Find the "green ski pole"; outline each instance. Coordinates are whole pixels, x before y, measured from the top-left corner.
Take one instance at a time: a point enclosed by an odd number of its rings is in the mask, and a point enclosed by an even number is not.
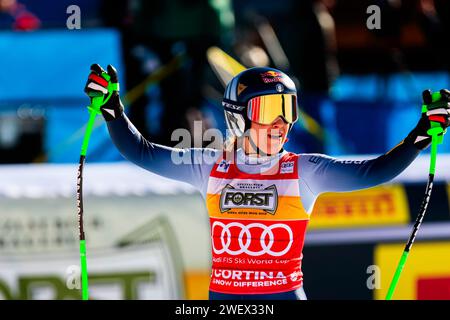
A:
[[[88,107],[89,117],[81,149],[77,177],[77,202],[78,216],[79,238],[80,259],[81,267],[81,278],[82,300],[89,300],[88,281],[87,261],[86,252],[86,242],[84,230],[83,215],[84,212],[83,207],[83,170],[87,152],[89,142],[95,121],[96,116],[101,113],[99,108],[109,100],[114,90],[118,90],[118,83],[109,83],[110,77],[106,72],[101,75],[108,81],[108,90],[109,94],[105,100],[103,96],[96,96],[92,97],[91,105]]]
[[[432,137],[429,175],[425,195],[420,208],[419,213],[408,241],[406,245],[390,285],[386,296],[386,300],[391,300],[394,293],[402,272],[407,260],[410,251],[422,222],[426,212],[429,202],[433,185],[435,171],[437,152],[437,146],[443,142],[443,136],[445,132],[439,123],[431,120],[430,129],[426,132]],[[432,94],[432,102],[438,102],[441,98],[441,94],[437,92]],[[422,105],[422,113],[425,113],[434,107],[431,105]]]
[[[86,257],[86,246],[84,229],[83,218],[83,178],[83,170],[88,146],[96,116],[100,111],[100,107],[102,103],[102,97],[94,97],[92,100],[92,104],[88,108],[90,114],[83,141],[80,154],[77,178],[77,199],[79,235],[80,262],[81,264],[81,278],[82,300],[89,300],[88,285],[87,259]]]

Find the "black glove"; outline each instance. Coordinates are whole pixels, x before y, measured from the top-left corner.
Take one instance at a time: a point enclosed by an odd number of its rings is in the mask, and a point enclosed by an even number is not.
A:
[[[94,64],[90,68],[91,72],[88,78],[84,91],[91,99],[97,97],[102,97],[104,102],[101,104],[100,111],[107,122],[122,117],[124,108],[119,95],[118,78],[116,69],[110,65],[107,66],[107,73],[99,64]]]
[[[450,91],[446,89],[442,89],[440,92],[440,99],[433,102],[431,90],[426,90],[422,93],[424,109],[422,111],[422,115],[416,127],[411,132],[405,140],[413,143],[418,149],[422,150],[428,147],[431,142],[431,137],[427,132],[431,127],[430,121],[433,121],[439,123],[443,129],[445,134],[446,129],[450,124]]]

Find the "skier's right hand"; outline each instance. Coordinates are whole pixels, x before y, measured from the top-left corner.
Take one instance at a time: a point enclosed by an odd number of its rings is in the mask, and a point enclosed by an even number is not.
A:
[[[119,88],[117,71],[113,66],[109,65],[107,67],[107,73],[99,64],[92,64],[90,70],[91,70],[84,91],[91,99],[91,103],[93,98],[100,97],[102,98],[102,103],[100,109],[101,112],[106,121],[111,121],[122,116],[124,108],[119,95]]]

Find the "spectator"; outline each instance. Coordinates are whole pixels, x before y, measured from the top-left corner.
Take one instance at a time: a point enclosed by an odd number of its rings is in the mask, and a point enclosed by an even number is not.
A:
[[[40,20],[33,14],[26,9],[25,5],[22,4],[15,0],[0,0],[0,29],[12,29],[16,31],[32,31],[40,28],[41,24]]]
[[[236,19],[241,28],[240,33],[242,42],[249,42],[254,46],[262,45],[262,41],[257,39],[252,31],[252,17],[258,16],[270,23],[288,59],[287,64],[274,66],[290,74],[300,89],[299,102],[302,109],[322,127],[332,128],[334,130],[335,124],[326,119],[322,119],[323,108],[333,108],[328,95],[332,83],[339,71],[335,54],[336,48],[334,21],[330,13],[335,4],[335,0],[306,0],[298,1],[292,0],[275,2],[267,0],[260,0],[256,1],[234,1],[235,10],[241,14]],[[325,137],[318,132],[313,133],[298,126],[293,129],[293,134],[297,137],[294,142],[288,142],[290,148],[298,152],[325,152]],[[326,150],[332,154],[336,150]],[[274,64],[274,57],[270,57]],[[333,112],[325,112],[329,115]],[[246,47],[250,47],[247,43]]]
[[[439,50],[432,50],[428,51],[434,56],[430,58],[439,63],[438,67],[445,68],[448,72],[450,69],[450,65],[448,62],[448,57],[450,53],[450,47],[446,41],[444,41],[450,30],[450,5],[448,1],[430,0],[421,0],[418,2],[419,12],[419,21],[428,46],[434,48],[439,48]]]
[[[314,135],[299,127],[295,128],[293,134],[299,142],[298,146],[289,146],[299,152],[325,152],[334,153],[336,150],[325,150],[326,144],[335,145],[333,141],[326,143],[328,138],[334,138],[335,125],[332,115],[334,108],[329,98],[329,91],[333,81],[339,73],[339,69],[336,57],[336,41],[334,20],[330,12],[335,4],[335,0],[304,0],[292,2],[292,6],[285,17],[274,22],[274,28],[289,59],[291,72],[298,78],[300,91],[299,103],[305,112],[310,116],[323,128],[327,129],[326,135],[321,137]],[[327,119],[323,119],[323,114],[329,115]],[[324,110],[327,108],[332,110]]]
[[[169,63],[177,53],[183,52],[186,58],[184,65],[159,82],[163,107],[161,125],[164,129],[159,136],[153,137],[157,142],[169,145],[174,145],[170,139],[172,131],[178,128],[190,128],[192,120],[201,118],[200,107],[202,103],[202,86],[204,82],[205,73],[209,68],[206,57],[206,51],[209,47],[220,43],[222,31],[218,13],[207,0],[180,0],[153,2],[138,0],[127,6],[128,14],[120,18],[110,16],[109,21],[122,21],[121,29],[124,35],[124,55],[127,68],[126,82],[129,89],[133,88],[144,80],[156,65],[163,65]],[[149,132],[146,121],[146,108],[150,102],[144,94],[130,106],[130,118],[138,129],[146,136]],[[142,56],[153,57],[153,62],[147,65],[147,71]],[[124,1],[114,0],[123,6]]]

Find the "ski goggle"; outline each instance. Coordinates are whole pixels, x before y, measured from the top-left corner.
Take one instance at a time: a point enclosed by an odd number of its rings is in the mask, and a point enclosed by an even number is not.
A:
[[[247,118],[253,122],[266,125],[270,124],[280,116],[284,118],[286,122],[293,123],[298,119],[297,110],[297,100],[295,95],[291,94],[274,94],[272,95],[266,95],[253,98],[248,102],[247,109]]]

